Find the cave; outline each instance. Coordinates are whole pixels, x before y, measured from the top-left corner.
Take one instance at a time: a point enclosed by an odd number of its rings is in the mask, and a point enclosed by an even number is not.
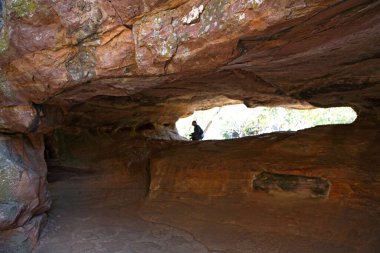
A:
[[[0,0],[0,253],[132,252],[139,253],[174,252],[246,253],[257,252],[345,252],[376,253],[380,247],[380,132],[380,1],[367,0],[76,0],[72,1],[18,0]],[[196,111],[242,103],[249,109],[263,106],[301,109],[351,107],[358,116],[352,124],[318,126],[304,130],[269,133],[228,140],[188,141],[177,133],[176,121]]]

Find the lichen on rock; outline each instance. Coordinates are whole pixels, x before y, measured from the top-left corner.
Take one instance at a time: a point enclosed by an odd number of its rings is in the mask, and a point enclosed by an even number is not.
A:
[[[70,60],[71,61],[66,62],[66,68],[70,76],[73,81],[81,81],[86,80],[90,78],[95,75],[95,59],[93,53],[86,49],[82,49],[75,57]]]
[[[202,13],[204,9],[204,7],[205,6],[201,5],[197,7],[193,7],[191,11],[184,17],[183,17],[181,21],[185,24],[188,25],[193,23],[197,21]]]
[[[14,194],[13,190],[18,182],[20,177],[18,168],[14,166],[15,165],[9,163],[5,157],[0,157],[0,166],[1,164],[0,171],[0,203],[11,200],[14,198]]]
[[[143,182],[144,194],[150,191],[148,197],[172,194],[182,200],[192,196],[203,197],[244,196],[255,201],[259,198],[274,200],[270,195],[318,199],[325,201],[295,199],[290,201],[315,204],[345,201],[350,204],[367,204],[379,209],[378,172],[378,133],[374,131],[366,135],[367,129],[355,123],[352,127],[326,127],[295,133],[281,133],[224,142],[214,141],[187,143],[165,141],[179,139],[173,122],[192,111],[235,103],[243,103],[248,106],[284,106],[301,108],[339,106],[357,106],[361,116],[368,112],[368,126],[375,130],[379,120],[379,38],[378,5],[374,1],[234,0],[54,0],[0,0],[0,141],[0,228],[21,229],[32,219],[47,210],[45,152],[48,162],[57,163],[66,157],[68,166],[99,169],[102,178],[90,177],[114,189],[113,182],[118,182],[121,190],[129,181],[131,164],[138,161]],[[41,134],[54,136],[49,145],[40,135],[38,140],[28,140]],[[94,189],[110,197],[108,189],[88,184]],[[148,157],[151,142],[159,152]],[[313,241],[326,238],[325,234],[310,235]],[[345,245],[340,241],[328,241],[329,245]],[[110,171],[115,174],[115,181],[107,180]],[[230,216],[222,222],[236,225]],[[5,248],[1,246],[3,230],[0,235],[0,252]],[[359,236],[350,232],[353,237],[366,238],[365,234]],[[61,136],[57,131],[71,132]],[[124,180],[117,177],[122,171]]]
[[[10,98],[12,94],[11,88],[9,84],[3,75],[0,72],[0,96],[4,97],[5,98]],[[1,49],[0,51],[1,53]]]
[[[99,2],[92,0],[79,0],[77,1],[58,1],[55,7],[58,14],[62,20],[62,24],[67,30],[67,35],[72,38],[75,42],[79,42],[91,36],[96,34],[99,27],[102,23],[106,17],[105,16]]]
[[[8,33],[4,31],[0,31],[0,54],[4,52],[8,49],[9,45],[9,40]]]
[[[211,0],[207,6],[206,7],[201,18],[202,23],[202,27],[200,33],[204,34],[208,33],[211,29],[218,29],[220,25],[226,22],[226,17],[229,13],[227,11],[231,3],[230,1],[226,0]]]
[[[6,6],[4,0],[0,0],[0,54],[7,50],[9,46],[9,38],[7,28],[5,23],[6,21]]]
[[[33,0],[12,0],[11,3],[11,11],[16,14],[17,17],[24,17],[33,15],[37,9],[37,3]]]

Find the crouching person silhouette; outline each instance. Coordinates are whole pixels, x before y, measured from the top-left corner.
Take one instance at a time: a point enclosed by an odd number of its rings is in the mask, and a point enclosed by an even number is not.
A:
[[[194,127],[194,131],[191,135],[191,140],[195,141],[202,140],[204,138],[204,134],[202,133],[204,133],[202,129],[197,123],[196,121],[193,121],[192,124]]]

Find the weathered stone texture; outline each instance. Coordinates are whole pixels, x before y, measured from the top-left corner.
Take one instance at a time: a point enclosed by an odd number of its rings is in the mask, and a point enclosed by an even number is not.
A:
[[[312,177],[299,175],[283,174],[278,174],[266,172],[262,172],[254,177],[253,182],[253,190],[266,192],[274,195],[276,194],[288,196],[294,196],[304,198],[327,198],[329,194],[330,186],[330,182],[324,178],[318,177]]]
[[[331,183],[328,199],[334,202],[343,202],[355,206],[371,206],[377,210],[380,207],[373,207],[372,204],[378,202],[380,197],[377,193],[379,186],[379,162],[377,157],[380,150],[378,143],[379,137],[378,131],[357,123],[349,126],[323,126],[292,133],[279,133],[226,141],[208,141],[175,145],[154,155],[151,160],[151,175],[150,196],[154,198],[164,195],[185,196],[229,196],[237,195],[254,199],[256,194],[266,194],[265,192],[254,190],[255,180],[264,172],[300,176],[323,178]],[[319,194],[304,190],[306,185],[302,185],[299,190],[289,194],[280,194],[278,187],[272,194],[282,196],[298,196],[302,198],[309,196],[314,197]]]
[[[0,131],[3,132],[11,131],[12,132],[24,132],[33,131],[38,128],[39,121],[39,117],[38,113],[34,107],[29,105],[9,107],[4,107],[0,108]]]
[[[352,105],[364,110],[376,105],[378,90],[378,62],[377,57],[379,41],[378,3],[371,1],[301,1],[295,0],[279,1],[225,0],[221,1],[207,0],[177,1],[101,1],[87,0],[50,2],[49,1],[16,1],[17,5],[3,5],[4,23],[2,30],[3,51],[0,60],[0,82],[1,106],[14,106],[33,103],[50,103],[64,105],[83,102],[93,97],[102,95],[129,96],[145,90],[157,105],[158,90],[154,87],[165,87],[167,100],[178,98],[185,88],[187,96],[208,98],[223,94],[252,106],[259,104],[311,104],[326,106],[339,104]],[[252,81],[250,87],[246,87],[246,80]],[[197,80],[201,72],[203,80]],[[260,86],[267,86],[264,91]]]
[[[44,213],[50,206],[50,200],[48,196],[46,184],[46,166],[43,155],[44,149],[42,136],[34,136],[0,135],[0,178],[1,182],[0,187],[0,232],[1,238],[9,233],[14,234],[10,230],[20,227],[25,227],[17,232],[22,236],[30,237],[27,234],[23,235],[23,229],[26,231],[34,230],[33,234],[38,234],[38,228],[31,219],[36,215]],[[31,245],[37,241],[36,237]]]
[[[7,253],[11,252],[24,253],[30,253],[33,249],[37,242],[42,229],[46,222],[46,214],[42,214],[31,218],[27,223],[20,227],[0,232],[1,235],[0,240],[0,253]]]
[[[174,126],[175,120],[195,110],[242,102],[251,107],[262,105],[304,108],[338,106],[352,106],[358,112],[360,123],[349,127],[334,127],[319,128],[295,134],[275,134],[271,138],[261,137],[223,143],[211,142],[179,145],[154,156],[150,164],[152,176],[150,197],[159,195],[163,192],[209,196],[224,196],[235,193],[253,195],[252,179],[263,172],[298,175],[325,178],[332,183],[328,200],[361,206],[369,204],[378,208],[378,125],[380,114],[380,61],[380,2],[368,0],[282,0],[125,0],[76,0],[72,1],[24,0],[0,1],[0,139],[0,231],[19,238],[19,231],[29,246],[33,245],[43,218],[32,218],[45,212],[49,206],[46,188],[46,167],[43,156],[44,148],[41,134],[48,136],[68,131],[59,138],[67,137],[72,149],[64,149],[67,166],[98,166],[108,172],[115,168],[116,172],[109,177],[111,182],[117,182],[119,172],[133,160],[143,160],[137,169],[146,169],[148,147],[144,146],[134,151],[130,143],[116,152],[113,145],[117,140],[142,142],[142,137],[171,140],[179,139]],[[64,144],[51,142],[51,154],[56,154]],[[105,155],[98,155],[102,145],[109,148]],[[126,171],[119,181],[127,182],[129,175]],[[95,146],[92,154],[87,154],[89,145]],[[201,155],[195,159],[193,154],[199,148]],[[123,158],[125,149],[132,154]]]

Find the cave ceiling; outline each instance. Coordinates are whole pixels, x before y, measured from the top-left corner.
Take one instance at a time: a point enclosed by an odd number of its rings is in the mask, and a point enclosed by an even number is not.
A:
[[[45,122],[48,128],[63,124],[84,127],[133,125],[149,122],[172,124],[177,119],[195,110],[242,102],[251,107],[262,105],[302,108],[347,105],[364,112],[378,111],[380,92],[380,2],[366,0],[286,0],[282,1],[268,0],[153,0],[103,1],[99,0],[57,1],[38,0],[10,1],[1,0],[2,14],[0,25],[0,130],[10,132],[37,131],[35,119],[40,113],[37,105],[42,105],[45,115],[50,119]]]

